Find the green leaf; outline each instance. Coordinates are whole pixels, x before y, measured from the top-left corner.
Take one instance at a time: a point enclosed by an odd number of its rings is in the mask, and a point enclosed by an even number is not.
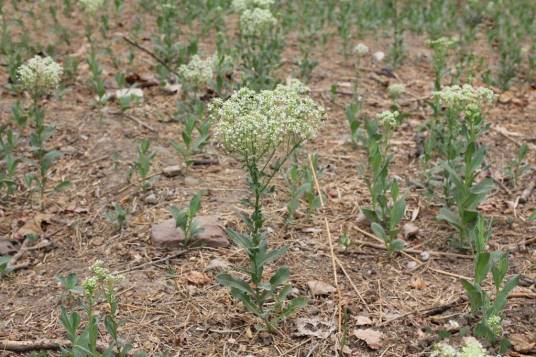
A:
[[[387,237],[384,229],[381,225],[375,222],[374,221],[371,225],[371,228],[375,235],[382,239],[382,240],[387,241]]]
[[[494,184],[492,179],[488,178],[485,178],[477,184],[472,187],[471,186],[470,192],[471,192],[478,195],[484,194],[484,195],[488,193],[494,188]]]
[[[504,287],[497,295],[495,299],[495,301],[493,305],[493,310],[495,314],[499,314],[503,309],[507,302],[507,298],[511,291],[518,285],[519,281],[519,276],[515,276],[506,283]]]
[[[285,246],[278,248],[272,250],[266,254],[262,255],[261,256],[257,264],[259,266],[263,266],[267,264],[269,264],[274,261],[287,252],[288,248]]]
[[[193,218],[196,215],[199,210],[201,206],[201,193],[196,193],[193,197],[190,202],[189,209],[190,207],[190,214]]]
[[[458,229],[462,228],[461,227],[461,223],[459,217],[451,210],[445,207],[443,207],[442,209],[441,207],[439,214],[435,217],[439,220],[444,220]]]
[[[502,253],[500,253],[497,262],[493,265],[492,269],[492,273],[494,284],[497,290],[500,289],[503,280],[508,270],[508,258],[506,254]]]
[[[253,247],[252,243],[248,236],[240,234],[234,230],[228,228],[227,233],[233,242],[238,246],[244,249],[249,252]]]
[[[66,180],[60,182],[54,187],[54,191],[59,191],[63,190],[67,188],[71,185],[71,182]]]
[[[468,281],[464,279],[461,280],[461,281],[464,288],[469,298],[472,309],[475,310],[481,307],[483,302],[482,296],[480,288],[475,286]]]
[[[476,284],[480,285],[480,283],[484,280],[490,269],[490,253],[484,252],[483,253],[479,253],[476,255],[475,270],[475,277],[474,279]]]
[[[535,211],[529,216],[528,220],[531,221],[536,220],[536,211]]]
[[[394,239],[389,245],[389,250],[392,252],[399,252],[404,250],[405,245],[403,241],[398,239]]]
[[[254,304],[254,303],[250,297],[250,296],[243,292],[237,289],[233,288],[231,290],[231,295],[242,302],[247,310],[252,313],[258,316],[262,316],[262,313],[258,306]]]
[[[219,283],[229,288],[233,288],[250,295],[252,296],[256,294],[254,292],[253,290],[246,282],[241,279],[232,277],[230,274],[224,273],[220,273],[216,278]]]
[[[396,202],[391,209],[390,222],[390,228],[393,229],[399,224],[403,217],[405,212],[406,204],[405,200],[402,198],[397,201]]]
[[[291,315],[297,311],[298,310],[306,306],[307,305],[307,301],[305,298],[301,297],[297,297],[290,301],[288,305],[286,307],[281,313],[278,317],[278,321],[285,318]]]
[[[279,286],[285,283],[288,279],[290,275],[289,267],[283,266],[282,265],[272,277],[270,280],[271,285],[274,289]]]

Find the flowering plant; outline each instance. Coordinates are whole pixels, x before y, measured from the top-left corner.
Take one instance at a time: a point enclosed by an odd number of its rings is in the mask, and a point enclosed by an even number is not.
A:
[[[266,236],[263,229],[262,197],[271,181],[291,154],[305,141],[314,137],[324,113],[323,109],[306,95],[307,88],[295,80],[288,85],[278,85],[273,91],[267,90],[257,93],[247,88],[243,88],[236,92],[227,101],[217,100],[210,107],[211,117],[216,123],[216,133],[226,151],[236,158],[248,173],[250,186],[254,194],[254,201],[248,203],[254,208],[251,216],[244,218],[248,228],[248,234],[242,234],[230,229],[229,234],[235,243],[246,251],[250,261],[250,268],[246,270],[250,277],[250,283],[229,274],[220,274],[217,281],[230,288],[233,296],[242,301],[246,309],[262,319],[267,329],[271,332],[279,321],[306,304],[303,298],[296,298],[287,303],[286,299],[292,288],[286,283],[290,274],[289,268],[281,266],[267,283],[263,280],[263,273],[266,265],[274,261],[286,252],[286,247],[269,250]],[[266,305],[271,300],[275,301],[275,305]]]

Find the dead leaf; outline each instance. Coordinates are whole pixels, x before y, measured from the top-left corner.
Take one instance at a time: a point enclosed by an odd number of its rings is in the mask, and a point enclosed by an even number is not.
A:
[[[331,321],[324,321],[317,318],[298,318],[296,320],[296,324],[297,332],[294,334],[297,336],[313,336],[321,339],[325,339],[329,337],[332,332],[335,331],[335,324]]]
[[[353,335],[357,338],[366,342],[367,346],[372,349],[377,350],[383,346],[382,341],[383,337],[383,333],[372,329],[358,329],[353,331]]]
[[[186,280],[190,283],[194,284],[195,285],[203,285],[207,284],[211,282],[211,278],[209,276],[202,272],[196,271],[190,271],[190,272],[186,274]]]
[[[415,289],[419,289],[420,290],[425,289],[427,285],[421,276],[415,276],[411,279],[410,284],[410,286]]]
[[[372,325],[373,323],[373,322],[368,316],[364,316],[360,315],[355,317],[356,323],[354,323],[358,326]]]
[[[319,296],[328,295],[331,293],[336,291],[335,287],[331,285],[321,281],[312,280],[307,282],[307,285],[313,295]]]
[[[48,214],[39,213],[33,218],[26,221],[22,227],[18,229],[14,235],[14,239],[21,240],[29,236],[35,236],[39,237],[43,235],[43,224],[51,221],[52,216]]]
[[[498,101],[501,104],[507,104],[512,101],[513,97],[513,96],[512,92],[508,91],[506,91],[499,96]]]
[[[517,352],[524,353],[532,353],[536,352],[536,336],[530,336],[522,334],[513,334],[509,336],[509,339],[512,344],[513,349]]]

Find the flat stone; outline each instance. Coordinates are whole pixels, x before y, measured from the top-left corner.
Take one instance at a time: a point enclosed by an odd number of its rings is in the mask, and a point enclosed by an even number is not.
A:
[[[164,168],[163,171],[162,170],[164,176],[169,177],[174,177],[178,176],[182,174],[182,167],[179,165],[172,165],[174,166],[169,166]]]
[[[212,247],[214,248],[227,246],[229,242],[225,231],[219,223],[217,217],[213,216],[199,216],[195,218],[195,222],[203,229],[191,243],[193,245]],[[181,246],[184,239],[184,235],[181,229],[175,227],[175,220],[172,218],[153,225],[151,229],[151,237],[153,242],[156,246],[168,248],[177,248]]]
[[[419,227],[412,223],[405,223],[403,227],[403,235],[405,239],[409,239],[417,237],[417,236],[419,232]]]
[[[152,204],[153,205],[158,203],[158,199],[156,195],[153,193],[151,193],[144,197],[144,202],[148,204]]]

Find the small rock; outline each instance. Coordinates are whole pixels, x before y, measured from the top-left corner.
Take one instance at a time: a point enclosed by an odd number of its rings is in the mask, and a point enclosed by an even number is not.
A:
[[[227,270],[230,266],[230,263],[224,260],[218,259],[220,258],[215,258],[210,261],[207,266],[206,269],[208,271],[214,270],[219,271],[223,271]]]
[[[148,204],[152,204],[153,205],[158,203],[158,199],[156,195],[153,193],[151,193],[144,197],[144,202]]]
[[[365,214],[361,211],[360,210],[357,216],[356,220],[358,224],[363,223],[369,222],[368,221],[368,219]]]
[[[409,261],[406,266],[409,271],[411,271],[415,269],[416,269],[417,265],[418,264],[414,261]]]
[[[224,229],[219,225],[218,218],[214,216],[196,216],[195,221],[202,230],[191,244],[211,247],[215,248],[228,246],[229,242]],[[154,244],[161,247],[172,248],[180,247],[184,238],[184,235],[181,229],[176,228],[175,220],[171,218],[157,224],[154,224],[151,229],[151,237]]]
[[[175,177],[182,174],[182,167],[179,165],[172,165],[174,166],[169,166],[164,168],[163,171],[163,175],[167,177]]]
[[[162,89],[162,91],[166,94],[170,95],[177,94],[181,94],[182,92],[182,86],[179,84],[173,84],[167,83]]]
[[[409,239],[414,238],[418,235],[419,231],[419,227],[412,223],[405,223],[403,227],[403,235],[405,239]]]
[[[336,291],[335,287],[329,284],[325,283],[321,281],[312,280],[307,282],[307,285],[310,290],[312,294],[312,295],[317,296],[329,295],[331,293]]]
[[[426,251],[422,251],[420,254],[420,259],[425,262],[426,260],[427,262],[430,258],[430,253]]]

